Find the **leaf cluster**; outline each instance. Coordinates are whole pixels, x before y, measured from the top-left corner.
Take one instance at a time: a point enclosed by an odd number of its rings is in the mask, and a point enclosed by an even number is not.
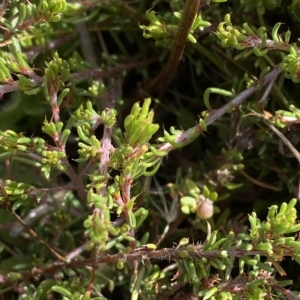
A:
[[[274,0],[252,1],[225,0],[147,1],[72,1],[57,0],[25,1],[4,1],[0,8],[0,162],[0,282],[2,299],[218,299],[299,299],[299,280],[290,270],[299,270],[300,260],[299,224],[297,220],[297,207],[299,196],[299,172],[295,166],[295,158],[300,164],[300,155],[298,151],[300,112],[297,100],[300,78],[300,52],[295,35],[299,27],[299,1],[294,0],[289,4]]]

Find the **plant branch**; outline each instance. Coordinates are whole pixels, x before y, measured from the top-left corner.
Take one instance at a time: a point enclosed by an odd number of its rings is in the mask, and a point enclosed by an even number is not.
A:
[[[243,170],[239,170],[240,173],[251,182],[256,185],[260,186],[266,189],[271,189],[269,190],[278,191],[279,189],[279,188],[268,184],[255,179],[255,178],[252,177],[244,171]]]
[[[81,180],[79,175],[76,174],[72,167],[69,163],[67,159],[68,158],[64,158],[63,157],[62,162],[66,167],[65,174],[68,175],[73,185],[74,189],[76,189],[80,198],[84,201],[86,201],[87,197],[87,192]]]
[[[265,115],[256,113],[256,112],[251,111],[253,112],[250,114],[254,115],[264,121],[265,124],[276,134],[289,149],[293,155],[297,160],[300,165],[300,154],[298,151],[288,139],[274,126],[268,121]]]
[[[63,262],[66,262],[66,259],[64,258],[59,254],[44,241],[37,235],[35,231],[34,231],[15,213],[12,207],[10,202],[4,185],[1,179],[0,180],[0,188],[3,195],[5,201],[5,205],[7,209],[22,225],[29,233],[33,238],[34,238],[41,244],[51,253],[59,260]]]
[[[76,80],[81,80],[91,78],[110,78],[114,75],[124,72],[124,70],[129,70],[134,69],[138,67],[147,65],[152,63],[158,59],[154,58],[153,59],[149,59],[145,61],[126,64],[115,67],[109,68],[107,70],[101,69],[90,70],[90,69],[83,71],[70,74],[70,78],[71,77]],[[8,83],[0,84],[0,98],[2,98],[4,94],[15,91],[19,89],[18,81],[13,81],[13,80]],[[42,85],[43,81],[42,77],[36,75],[32,80],[37,87]],[[61,76],[56,79],[60,80]]]
[[[267,75],[262,79],[259,85],[250,88],[242,92],[231,100],[231,101],[212,113],[205,122],[206,126],[208,126],[212,124],[226,113],[229,108],[237,106],[244,102],[245,100],[257,91],[263,86],[267,85],[269,82],[274,81],[281,72],[278,66],[277,66]],[[195,139],[195,135],[199,135],[204,131],[199,124],[189,129],[178,134],[175,139],[175,142],[179,144],[182,143],[190,143]],[[167,142],[162,144],[158,147],[158,150],[163,151],[171,151],[175,149],[175,148],[171,143]]]
[[[186,0],[185,3],[181,20],[178,26],[178,30],[175,39],[168,62],[158,76],[152,80],[146,89],[148,93],[158,90],[163,83],[165,85],[168,77],[173,74],[177,67],[183,55],[187,41],[187,38],[194,21],[199,9],[201,0]]]
[[[152,260],[162,260],[175,261],[183,258],[179,255],[184,248],[179,247],[169,248],[165,248],[158,250],[152,250],[146,247],[143,247],[133,250],[128,253],[121,252],[113,255],[108,254],[81,260],[74,260],[70,262],[56,262],[51,265],[22,272],[22,279],[27,280],[36,275],[48,273],[52,273],[65,268],[74,268],[90,266],[96,266],[103,263],[116,263],[119,261],[142,261],[145,263]],[[194,259],[205,258],[208,260],[222,257],[221,252],[225,250],[215,250],[203,251],[203,245],[198,244],[193,251],[185,250],[190,258]],[[259,250],[248,250],[237,247],[233,247],[227,250],[228,256],[237,258],[246,256],[259,255],[267,257],[269,256],[263,251]],[[282,253],[282,245],[274,245],[273,251],[275,252]],[[286,248],[286,253],[290,252]]]
[[[265,101],[266,103],[267,98],[270,93],[275,82],[277,77],[274,78],[274,79],[270,81],[263,95],[259,101],[258,104],[263,105],[264,103]]]
[[[101,154],[101,159],[98,173],[103,176],[105,178],[103,184],[98,192],[100,196],[105,197],[107,196],[107,184],[109,177],[107,176],[108,174],[108,167],[110,160],[111,139],[112,133],[112,129],[105,126],[104,129],[103,137],[101,141],[101,150],[100,148]]]
[[[258,90],[263,86],[267,85],[270,81],[274,81],[281,72],[281,71],[277,65],[268,75],[267,75],[263,78],[258,86],[255,86],[243,91],[228,103],[219,109],[215,111],[214,112],[208,119],[206,123],[207,127],[213,123],[222,116],[223,116],[230,107],[238,106],[239,105]]]

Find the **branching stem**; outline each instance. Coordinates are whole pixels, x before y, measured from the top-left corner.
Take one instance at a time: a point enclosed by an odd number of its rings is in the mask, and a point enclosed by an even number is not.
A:
[[[48,244],[39,237],[34,230],[29,227],[23,220],[23,219],[18,216],[14,211],[9,200],[8,195],[5,188],[3,181],[0,178],[0,188],[5,201],[5,205],[7,209],[22,225],[29,233],[33,238],[34,238],[41,244],[51,253],[59,260],[65,263],[66,263],[66,259],[64,258],[59,254]]]
[[[163,69],[158,75],[149,85],[146,89],[147,92],[152,92],[157,90],[163,84],[165,85],[166,81],[171,74],[175,71],[183,55],[187,41],[187,38],[194,21],[199,9],[201,0],[186,0],[185,3],[182,16],[175,39],[174,43],[169,59],[167,63]]]

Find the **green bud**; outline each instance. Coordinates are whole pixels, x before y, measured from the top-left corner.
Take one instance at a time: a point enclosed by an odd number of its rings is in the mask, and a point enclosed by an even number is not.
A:
[[[122,270],[124,267],[124,262],[119,260],[120,261],[118,261],[116,266],[118,270]]]
[[[152,250],[156,250],[157,246],[154,244],[146,244],[146,246],[147,248]]]
[[[220,252],[220,256],[224,258],[227,257],[228,257],[228,252],[225,250],[223,250]]]
[[[101,118],[103,123],[106,127],[111,128],[113,127],[116,121],[116,119],[117,111],[113,109],[107,109],[101,113]]]
[[[14,272],[11,272],[7,274],[7,276],[12,282],[20,280],[22,278],[22,274]]]
[[[17,144],[16,146],[18,150],[23,151],[23,152],[27,151],[27,146],[23,145],[22,145]]]
[[[83,226],[86,228],[90,228],[92,225],[92,221],[90,216],[89,218],[84,221]]]
[[[188,252],[185,250],[180,250],[179,252],[179,256],[183,258],[185,258],[189,256]]]
[[[183,246],[187,245],[189,243],[189,239],[187,238],[182,238],[179,242],[178,246],[182,247]]]

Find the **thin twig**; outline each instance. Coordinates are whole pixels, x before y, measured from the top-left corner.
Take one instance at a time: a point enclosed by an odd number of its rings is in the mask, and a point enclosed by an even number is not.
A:
[[[114,75],[119,74],[127,70],[135,69],[135,68],[143,66],[148,65],[158,60],[156,57],[151,59],[140,62],[135,62],[122,65],[115,67],[109,68],[106,70],[102,69],[98,69],[92,70],[90,69],[83,71],[70,74],[70,77],[76,80],[81,80],[89,78],[112,78]],[[19,85],[18,81],[12,81],[8,83],[0,84],[0,100],[5,93],[13,92],[19,90]],[[34,82],[36,87],[43,85],[42,77],[41,77],[32,72],[31,73],[31,80]],[[61,77],[59,75],[57,79],[59,81]],[[29,74],[24,74],[27,75]]]
[[[9,200],[8,195],[5,188],[3,181],[0,178],[0,187],[3,197],[4,197],[5,205],[7,209],[22,225],[28,231],[30,235],[34,238],[40,243],[51,253],[59,260],[65,263],[66,263],[66,259],[59,254],[53,249],[35,233],[36,232],[32,230],[14,211]]]
[[[175,261],[182,258],[180,255],[182,248],[180,247],[172,248],[165,248],[158,250],[152,250],[147,248],[132,250],[129,252],[121,252],[113,255],[107,254],[80,260],[77,259],[70,262],[56,262],[49,266],[50,265],[38,268],[36,267],[31,270],[22,272],[22,276],[23,280],[27,280],[36,275],[56,272],[61,269],[68,268],[74,268],[90,266],[96,266],[102,263],[116,263],[119,261],[143,261],[145,262],[153,260],[162,260]],[[221,256],[222,249],[220,250],[213,250],[203,251],[203,244],[197,244],[193,250],[189,250],[185,248],[190,258],[195,259],[200,258],[213,259]],[[249,250],[236,247],[232,247],[227,251],[229,257],[236,257],[256,255],[266,256],[266,252],[259,250]],[[282,251],[281,245],[274,245],[274,253],[281,253]]]
[[[99,190],[98,193],[100,196],[105,197],[107,196],[107,184],[109,177],[107,176],[108,174],[108,168],[110,160],[111,139],[112,135],[112,129],[105,126],[104,128],[103,137],[101,140],[101,150],[100,148],[101,153],[101,157],[100,164],[98,172],[100,176],[101,174],[104,178],[104,180],[103,184]]]
[[[82,252],[86,251],[87,247],[89,243],[90,242],[86,242],[77,248],[73,250],[68,254],[66,255],[66,259],[70,261],[71,260],[77,258]]]
[[[98,67],[98,63],[97,56],[94,50],[92,41],[86,23],[82,22],[75,24],[75,28],[78,33],[79,37],[80,47],[83,54],[84,60],[89,63],[92,68]]]
[[[231,100],[231,101],[212,113],[206,121],[206,127],[212,124],[226,113],[229,108],[238,106],[242,103],[249,97],[257,91],[263,86],[267,85],[271,81],[275,81],[278,76],[281,72],[281,71],[277,65],[260,83],[260,85],[245,90]],[[188,144],[203,132],[203,129],[199,126],[201,125],[197,125],[187,130],[180,133],[176,136],[175,141],[177,143],[184,143]],[[171,143],[167,142],[161,144],[158,149],[162,151],[172,151],[175,147]],[[190,137],[193,136],[193,138]]]
[[[112,255],[108,254],[81,260],[74,260],[70,262],[61,262],[59,261],[47,266],[37,268],[37,267],[27,271],[21,272],[22,276],[22,280],[28,280],[34,276],[54,273],[60,270],[70,268],[75,269],[79,267],[84,267],[91,266],[95,267],[102,263],[116,263],[119,261],[139,261],[148,262],[154,260],[160,260],[175,261],[183,259],[180,254],[183,248],[187,252],[187,256],[193,259],[206,258],[208,261],[222,256],[223,249],[203,251],[203,244],[195,244],[192,251],[185,247],[167,248],[159,250],[152,250],[144,247],[127,252],[122,252]],[[234,258],[245,256],[258,255],[267,257],[265,251],[252,249],[252,250],[245,249],[234,246],[227,250],[228,256]],[[232,290],[232,286],[239,286],[242,290],[252,279],[247,276],[240,275],[222,285],[224,290]],[[265,273],[263,274],[263,278],[268,281],[268,286],[278,289],[278,284],[272,275],[269,273],[267,278]],[[300,299],[294,293],[280,286],[280,292],[287,296],[287,299]],[[12,284],[11,279],[7,276],[2,276],[2,279],[0,276],[0,282],[7,285]],[[273,252],[282,254],[282,249],[281,245],[274,245]]]
[[[273,78],[268,85],[263,95],[259,101],[258,104],[263,105],[265,101],[266,101],[268,96],[270,93],[273,86],[275,82],[277,77],[275,78]]]
[[[290,141],[274,126],[273,126],[263,114],[258,114],[257,112],[251,111],[253,112],[249,115],[254,115],[264,121],[265,124],[276,134],[289,149],[293,155],[298,161],[298,162],[300,166],[300,154]]]
[[[174,43],[169,59],[167,63],[163,69],[159,74],[149,85],[146,89],[147,93],[152,92],[157,90],[161,85],[166,83],[166,79],[175,71],[182,57],[187,42],[187,38],[194,21],[199,9],[201,0],[186,0],[185,3],[181,20],[178,26],[178,30],[175,39]]]
[[[254,184],[255,184],[264,188],[276,191],[280,190],[278,188],[268,184],[255,179],[245,172],[246,171],[240,170],[239,172],[246,178],[251,182]]]
[[[74,188],[78,193],[79,197],[84,201],[88,200],[87,199],[87,192],[83,183],[79,175],[77,174],[76,173],[68,161],[68,159],[66,158],[62,158],[61,160],[64,165],[66,166],[66,170],[64,172],[70,179],[72,183]]]
[[[275,81],[278,76],[281,72],[280,68],[277,66],[267,75],[264,78],[261,83],[257,86],[252,87],[242,92],[234,98],[228,103],[226,104],[222,107],[214,112],[208,119],[206,123],[206,126],[210,125],[213,123],[222,116],[223,116],[230,107],[238,106],[239,105],[249,97],[263,86],[267,84],[271,81]]]

